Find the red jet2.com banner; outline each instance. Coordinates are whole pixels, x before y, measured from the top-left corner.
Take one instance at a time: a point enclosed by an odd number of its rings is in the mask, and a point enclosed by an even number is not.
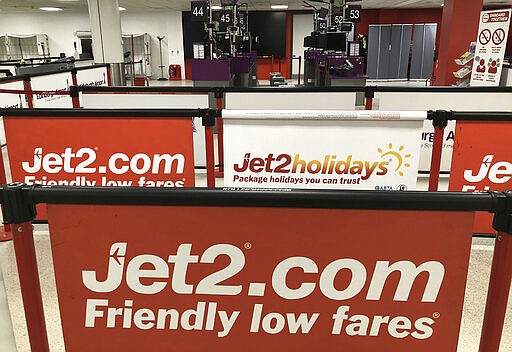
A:
[[[192,137],[192,124],[190,119],[154,118],[77,118],[11,117],[5,116],[4,121],[7,142],[9,146],[9,159],[13,181],[29,184],[85,186],[124,186],[147,187],[193,187],[195,183]],[[44,206],[38,209],[39,219],[45,219]]]
[[[49,205],[48,211],[56,279],[66,350],[73,351],[330,351],[456,351],[470,250],[473,214],[453,212],[385,211],[255,208],[169,207]],[[143,234],[133,228],[147,228]],[[206,220],[198,223],[197,214]]]
[[[459,121],[456,126],[456,140],[453,153],[449,187],[449,191],[464,191],[468,192],[483,191],[502,191],[512,189],[512,138],[512,124],[508,122],[479,122]],[[495,233],[491,226],[493,215],[488,213],[476,213],[474,233]]]

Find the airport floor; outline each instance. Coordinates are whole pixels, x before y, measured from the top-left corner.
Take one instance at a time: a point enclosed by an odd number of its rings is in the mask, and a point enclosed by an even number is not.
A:
[[[458,352],[469,352],[478,351],[480,332],[482,323],[493,250],[494,240],[490,238],[473,238],[465,300],[458,347]],[[29,352],[30,350],[16,265],[12,241],[0,242],[0,352]],[[61,327],[57,295],[53,273],[53,266],[50,242],[50,236],[47,225],[35,225],[35,240],[44,305],[51,352],[65,351]],[[504,352],[512,351],[512,293],[509,301],[500,351]],[[428,178],[421,176],[418,180],[418,189],[427,190]],[[198,174],[195,183],[199,186],[206,186],[206,179],[204,174]],[[447,190],[448,178],[442,175],[440,182],[440,190]],[[176,86],[175,82],[166,81],[157,83]],[[412,82],[405,85],[424,85],[424,82]],[[222,180],[217,179],[217,186],[222,187]],[[378,84],[396,84],[396,82],[381,82]],[[185,81],[182,85],[189,85],[191,82]]]

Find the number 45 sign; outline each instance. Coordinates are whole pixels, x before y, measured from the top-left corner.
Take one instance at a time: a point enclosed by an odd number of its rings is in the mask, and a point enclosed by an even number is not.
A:
[[[191,4],[191,20],[194,21],[207,21],[208,17],[208,3],[204,1],[192,1]]]

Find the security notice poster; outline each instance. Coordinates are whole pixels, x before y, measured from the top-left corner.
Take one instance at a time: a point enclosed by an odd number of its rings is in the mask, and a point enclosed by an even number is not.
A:
[[[339,111],[269,111],[225,110],[223,114],[224,124],[225,175],[224,186],[239,187],[339,189],[408,190],[416,187],[423,122],[427,112]]]
[[[81,69],[77,70],[76,77],[78,86],[108,86],[107,67],[94,67],[96,68]]]
[[[511,9],[485,11],[481,12],[477,41],[470,84],[472,86],[498,86],[500,82],[504,56],[505,54],[511,14]]]
[[[422,351],[456,351],[470,251],[473,214],[456,212],[392,211],[214,207],[165,207],[49,205],[48,210],[55,274],[66,351],[224,351],[228,352],[293,351],[388,351],[399,352]],[[143,234],[133,228],[150,230]],[[198,223],[197,213],[205,220]]]
[[[34,108],[72,108],[72,100],[69,94],[65,95],[60,95],[52,94],[52,92],[58,92],[69,91],[70,86],[73,84],[71,72],[63,72],[54,74],[41,76],[36,76],[31,78],[31,88],[35,91],[39,91],[41,92],[33,95],[33,102]]]
[[[14,117],[4,116],[7,143],[9,147],[9,159],[13,181],[29,184],[83,186],[101,186],[166,187],[192,187],[195,185],[191,119],[179,119],[165,118],[113,118],[108,116],[95,118],[65,117]],[[45,212],[41,207],[39,219]]]
[[[512,189],[512,141],[510,137],[512,133],[512,125],[508,122],[481,122],[459,121],[455,132],[457,136],[454,147],[449,186],[449,190],[470,192],[483,191],[502,191]],[[475,233],[495,233],[491,226],[493,215],[488,213],[477,213],[475,219]]]

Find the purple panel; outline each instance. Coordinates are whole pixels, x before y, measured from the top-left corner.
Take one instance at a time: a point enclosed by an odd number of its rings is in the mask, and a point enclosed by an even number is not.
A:
[[[316,60],[316,56],[321,54],[323,52],[319,50],[305,50],[304,52],[304,56],[305,60],[310,61],[314,61]]]
[[[224,59],[212,60],[197,60],[193,59],[192,62],[192,80],[197,81],[230,81],[230,65],[229,60]]]
[[[330,74],[331,78],[367,78],[364,74],[364,57],[345,57],[337,55],[330,55],[326,57],[326,62],[327,72]],[[350,70],[343,70],[342,67],[347,63],[347,59],[354,67]]]
[[[234,73],[247,73],[250,71],[251,67],[251,58],[250,54],[239,54],[231,59],[231,72]]]

